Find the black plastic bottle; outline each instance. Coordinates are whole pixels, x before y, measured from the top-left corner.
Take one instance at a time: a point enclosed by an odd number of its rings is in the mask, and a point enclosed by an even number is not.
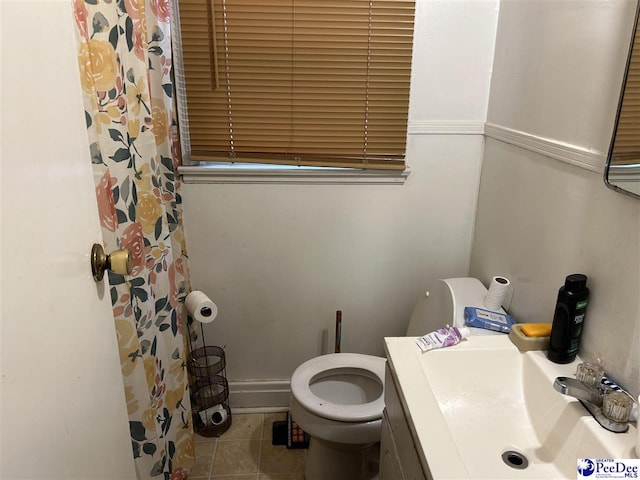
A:
[[[578,352],[589,296],[589,290],[586,286],[587,276],[582,274],[573,274],[566,277],[564,286],[559,289],[547,355],[550,360],[556,363],[568,363],[574,360]]]

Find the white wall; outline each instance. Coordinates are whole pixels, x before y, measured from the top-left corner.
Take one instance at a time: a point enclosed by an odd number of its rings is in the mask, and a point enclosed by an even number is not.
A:
[[[331,329],[329,348],[333,349],[333,328],[336,310],[343,310],[343,350],[383,355],[383,335],[400,335],[406,327],[414,302],[432,280],[445,275],[465,275],[468,269],[482,142],[478,135],[457,138],[413,136],[408,144],[414,170],[405,186],[255,185],[190,185],[184,189],[185,212],[193,286],[210,294],[219,306],[219,317],[208,328],[209,338],[217,344],[228,345],[230,378],[285,378],[302,360],[320,354],[323,329]]]
[[[484,123],[486,119],[497,21],[499,0],[416,0],[416,13],[410,108],[410,127],[419,128],[425,124],[434,126]]]
[[[634,12],[635,0],[517,0],[503,0],[501,4],[491,87],[490,103],[487,122],[501,125],[542,137],[554,139],[591,150],[607,152],[629,44]]]
[[[469,262],[483,144],[482,126],[486,117],[497,13],[497,1],[436,1],[418,0],[410,112],[412,134],[408,141],[407,161],[413,172],[404,186],[330,185],[185,185],[183,189],[185,229],[189,250],[193,286],[208,293],[217,302],[221,312],[214,323],[206,326],[207,343],[227,346],[229,378],[233,381],[287,380],[297,365],[310,358],[333,348],[335,311],[343,310],[343,351],[383,355],[382,337],[404,334],[414,302],[437,278],[468,274]]]
[[[632,1],[567,1],[524,0],[516,2],[503,1],[500,11],[488,119],[488,124],[522,133],[513,137],[515,146],[490,138],[486,141],[470,274],[486,282],[495,274],[507,275],[515,285],[511,311],[520,321],[552,321],[557,292],[567,274],[580,272],[588,275],[591,294],[580,355],[589,359],[602,358],[607,369],[623,384],[638,395],[640,387],[640,201],[606,190],[601,177],[601,163],[610,141],[635,5]],[[580,168],[552,158],[557,152],[556,147],[590,157],[598,172]]]

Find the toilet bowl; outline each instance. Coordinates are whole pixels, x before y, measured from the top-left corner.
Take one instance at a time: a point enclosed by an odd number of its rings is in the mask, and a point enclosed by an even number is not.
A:
[[[382,411],[384,407],[384,373],[386,360],[381,357],[350,353],[336,353],[313,358],[302,364],[294,372],[291,379],[291,415],[298,425],[311,436],[311,441],[305,468],[305,479],[365,480],[377,478]]]
[[[379,441],[381,414],[384,404],[384,373],[386,359],[380,357],[350,353],[336,353],[313,358],[298,367],[291,378],[292,401],[292,415],[299,425],[303,423],[307,426],[304,430],[312,436],[319,436],[330,441],[352,444],[363,444]]]
[[[312,358],[300,365],[291,376],[291,414],[296,423],[311,436],[305,471],[305,480],[372,480],[377,478],[382,416],[384,405],[384,382],[385,358],[353,353],[335,353]],[[436,288],[421,297],[414,308],[407,332],[407,337],[423,335],[446,325],[464,326],[464,310],[466,306],[482,307],[487,290],[476,278],[453,278],[438,281]],[[471,335],[501,334],[496,332],[470,327]]]

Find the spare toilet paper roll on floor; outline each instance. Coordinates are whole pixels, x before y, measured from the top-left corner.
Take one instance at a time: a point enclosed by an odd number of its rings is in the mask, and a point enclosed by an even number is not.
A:
[[[488,309],[494,311],[499,310],[501,306],[505,303],[511,287],[510,281],[506,278],[501,276],[494,276],[492,280],[487,294],[484,300],[484,306]]]
[[[223,405],[220,404],[215,406],[199,412],[200,417],[203,423],[208,426],[217,426],[223,424],[227,419],[228,415],[226,410]]]
[[[227,412],[225,408],[221,405],[217,405],[214,410],[210,415],[212,425],[220,425],[224,423],[227,419]]]
[[[216,305],[207,295],[200,291],[194,290],[187,295],[185,302],[187,310],[193,319],[203,323],[209,323],[213,321],[217,315],[218,311],[218,307]]]

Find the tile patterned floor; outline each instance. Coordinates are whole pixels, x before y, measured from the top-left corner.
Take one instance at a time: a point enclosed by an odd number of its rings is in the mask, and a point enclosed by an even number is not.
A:
[[[307,449],[288,449],[284,446],[273,446],[271,441],[272,433],[272,422],[286,419],[286,413],[276,413],[274,414],[233,414],[231,427],[220,437],[209,438],[196,435],[195,440],[196,463],[188,477],[189,480],[304,480],[304,468]]]

